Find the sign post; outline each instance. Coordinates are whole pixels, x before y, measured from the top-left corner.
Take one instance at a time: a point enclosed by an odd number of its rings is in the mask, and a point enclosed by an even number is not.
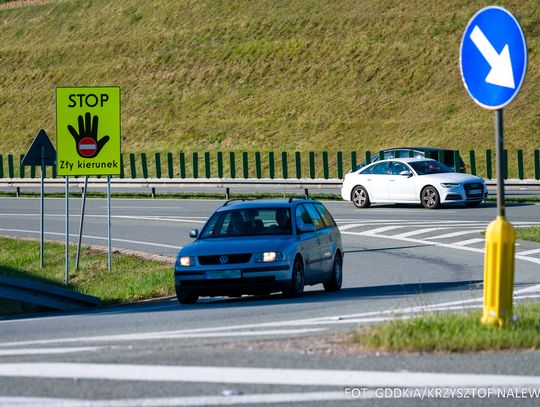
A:
[[[483,108],[495,111],[495,129],[497,185],[497,201],[498,217],[487,227],[486,236],[484,271],[484,302],[482,324],[504,327],[510,325],[512,320],[512,301],[514,274],[515,240],[515,230],[505,217],[503,158],[504,151],[503,108],[515,98],[524,80],[527,64],[527,47],[523,32],[516,18],[506,9],[496,6],[491,6],[478,11],[468,23],[462,39],[460,51],[460,64],[462,77],[465,88],[473,100]]]
[[[22,165],[29,166],[41,165],[40,208],[40,267],[44,268],[44,178],[47,165],[52,166],[56,165],[56,152],[45,131],[43,129],[38,132],[31,146],[22,161]]]
[[[62,87],[56,89],[57,134],[58,157],[57,174],[63,176],[83,176],[107,175],[108,179],[108,221],[109,271],[111,271],[112,257],[110,231],[110,175],[120,175],[121,136],[120,127],[120,87]],[[82,236],[82,223],[84,216],[84,205],[83,205],[79,238],[79,246]],[[66,247],[66,282],[68,278],[68,251]],[[68,205],[66,202],[66,225],[67,223],[67,211]],[[67,196],[68,186],[66,186],[66,200]]]

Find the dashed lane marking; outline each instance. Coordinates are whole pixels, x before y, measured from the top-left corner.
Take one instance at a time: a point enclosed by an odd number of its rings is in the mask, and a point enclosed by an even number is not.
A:
[[[10,349],[0,350],[0,356],[10,356],[33,355],[41,355],[62,354],[84,352],[95,352],[103,347],[73,347],[69,348],[63,347],[61,348],[40,348],[18,349]]]

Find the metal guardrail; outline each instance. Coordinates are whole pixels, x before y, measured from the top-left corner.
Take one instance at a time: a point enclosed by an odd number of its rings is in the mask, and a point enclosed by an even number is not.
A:
[[[285,179],[281,178],[266,179],[248,178],[137,178],[130,179],[126,178],[111,178],[111,187],[118,188],[153,188],[176,186],[206,187],[223,188],[239,186],[263,186],[280,188],[290,186],[294,186],[298,188],[307,188],[324,189],[341,187],[343,180],[336,178],[331,179],[317,178],[313,179],[309,178],[289,178]],[[0,180],[0,187],[40,187],[40,179],[22,178],[5,178]],[[540,181],[532,179],[509,179],[505,181],[505,186],[534,187],[540,187]],[[65,187],[65,182],[64,178],[45,178],[44,182],[46,187]],[[102,187],[107,185],[107,178],[89,178],[88,183],[88,187]],[[70,187],[81,188],[84,186],[84,177],[74,178],[70,179]],[[484,180],[488,186],[492,186],[496,185],[496,179]]]
[[[231,189],[252,188],[260,188],[279,191],[299,190],[307,194],[312,190],[335,190],[341,188],[342,180],[336,178],[330,179],[318,178],[314,179],[308,178],[297,179],[293,178],[277,178],[271,179],[241,178],[124,178],[111,178],[111,188],[119,190],[138,189],[149,189],[154,197],[157,189],[164,188],[178,188],[187,187],[204,190],[209,188],[222,189],[228,198]],[[41,185],[38,179],[24,178],[5,178],[0,180],[0,187],[17,189],[18,193],[20,188],[37,188]],[[517,179],[509,179],[504,181],[506,187],[522,190],[540,192],[540,181],[532,179],[521,180]],[[66,185],[64,178],[45,178],[45,188],[62,188]],[[88,188],[106,187],[107,182],[106,178],[88,178]],[[82,189],[84,185],[84,177],[70,179],[70,187]],[[496,186],[496,180],[485,180],[490,190]]]
[[[70,310],[83,307],[96,306],[100,304],[99,298],[79,293],[55,286],[34,281],[4,276],[0,276],[0,299],[6,299],[24,303],[28,303],[58,310]]]

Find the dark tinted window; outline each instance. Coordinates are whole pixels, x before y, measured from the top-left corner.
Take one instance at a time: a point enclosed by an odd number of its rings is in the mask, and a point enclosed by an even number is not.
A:
[[[365,168],[358,173],[361,174],[367,174],[371,173],[371,172],[373,168],[374,167],[368,167],[366,168]]]
[[[327,209],[322,204],[318,203],[314,204],[321,217],[323,220],[326,227],[336,226],[336,225],[331,215]]]
[[[290,212],[289,208],[245,208],[247,209],[228,210],[215,213],[204,228],[201,234],[201,239],[208,238],[221,237],[242,236],[284,234],[291,234]]]
[[[392,168],[391,171],[393,175],[399,175],[401,172],[406,171],[410,171],[408,167],[404,164],[399,162],[393,162]]]
[[[381,162],[383,163],[376,164],[371,172],[371,174],[388,174],[389,164],[389,162]]]
[[[442,164],[437,161],[418,161],[416,162],[410,162],[411,167],[415,170],[418,175],[436,174],[441,173],[449,173],[453,171],[448,168],[443,164]]]

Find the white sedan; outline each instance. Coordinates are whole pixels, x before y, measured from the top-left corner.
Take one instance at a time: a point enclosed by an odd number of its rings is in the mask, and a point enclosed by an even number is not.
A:
[[[454,172],[436,160],[421,158],[401,158],[379,161],[371,164],[358,170],[347,174],[342,185],[341,194],[344,200],[352,201],[357,208],[367,208],[372,203],[421,203],[425,208],[434,209],[445,203],[463,203],[468,206],[478,206],[487,196],[487,188],[483,179],[472,175]]]

